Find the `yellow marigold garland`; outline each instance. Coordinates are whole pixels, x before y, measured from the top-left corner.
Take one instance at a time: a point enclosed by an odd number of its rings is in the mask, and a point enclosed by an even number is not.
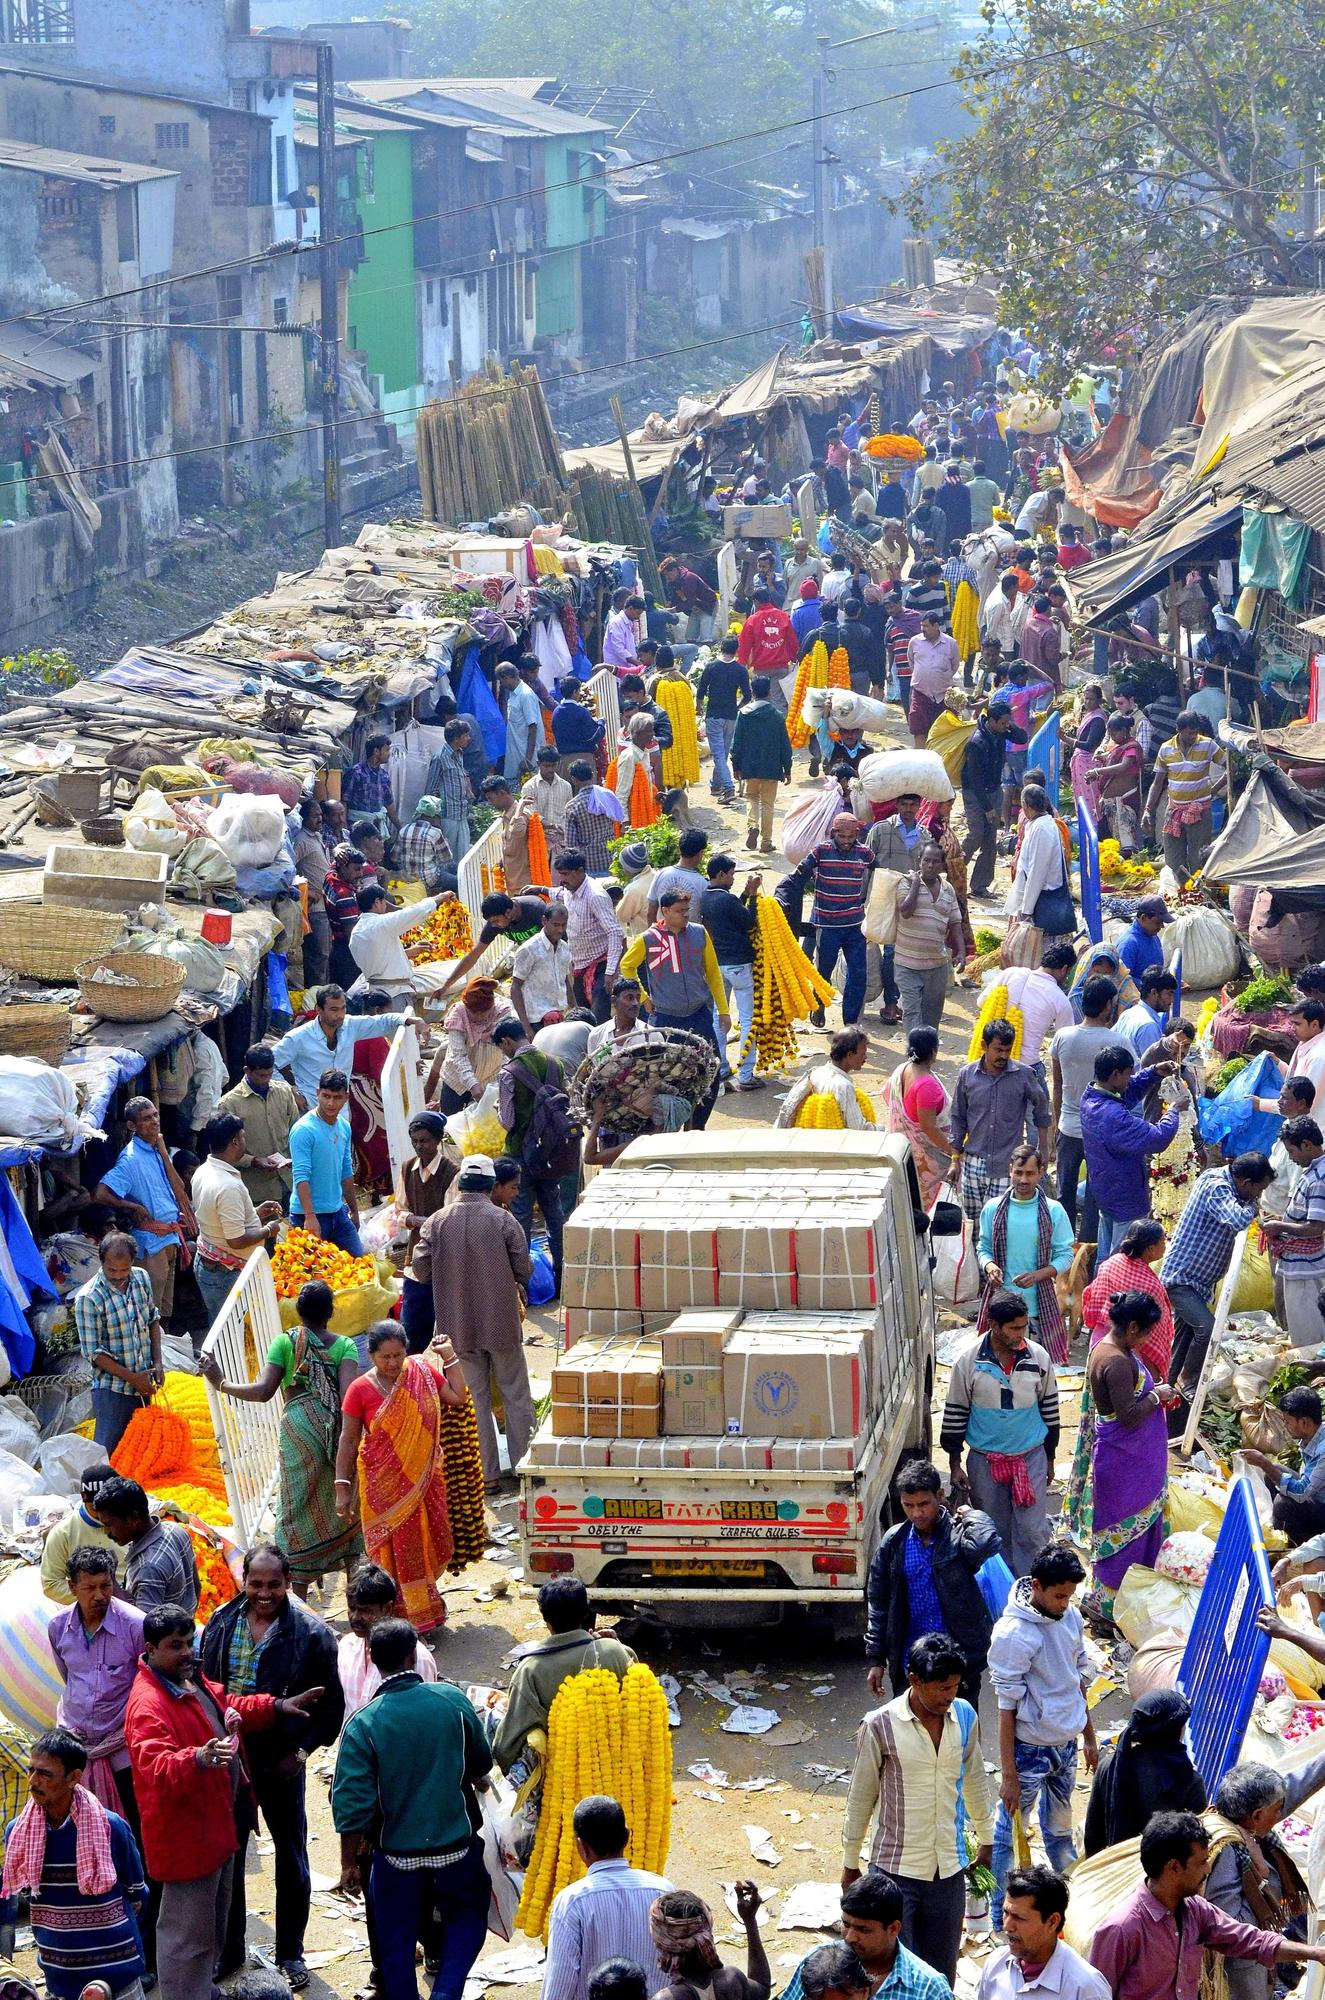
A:
[[[800,662],[787,718],[787,728],[793,748],[803,748],[809,739],[810,731],[803,714],[805,696],[811,688],[825,688],[830,685],[830,663],[826,644],[821,637]]]
[[[554,1697],[548,1720],[547,1772],[535,1842],[515,1923],[527,1936],[546,1938],[549,1910],[558,1892],[585,1872],[575,1849],[572,1822],[575,1806],[586,1797],[604,1793],[621,1801],[630,1831],[627,1859],[639,1869],[662,1874],[668,1858],[672,1801],[672,1755],[666,1696],[652,1670],[636,1662],[621,1681],[608,1669],[591,1669],[568,1677]]]
[[[809,1095],[798,1110],[794,1122],[796,1129],[845,1129],[845,1120],[836,1097],[830,1092],[814,1092]],[[871,1126],[877,1124],[873,1099],[857,1086],[854,1091],[857,1105],[862,1115]]]
[[[773,897],[760,896],[757,900],[757,919],[754,935],[754,1017],[751,1032],[755,1040],[757,1069],[776,1071],[795,1059],[799,1050],[793,1022],[807,1018],[813,1008],[830,1004],[836,993],[830,982],[823,979],[797,943],[782,909]]]
[[[1010,1001],[1006,980],[999,980],[989,988],[976,1016],[968,1049],[968,1060],[978,1060],[983,1052],[983,1029],[992,1019],[1006,1019],[1016,1031],[1011,1055],[1014,1060],[1020,1058],[1023,1043],[1024,1019],[1021,1008]]]
[[[655,683],[653,699],[667,715],[672,725],[672,745],[661,751],[663,785],[668,788],[687,786],[698,782],[700,774],[697,722],[694,697],[689,684],[681,679],[663,677]]]
[[[481,1558],[487,1545],[484,1505],[484,1485],[476,1415],[472,1399],[467,1396],[463,1405],[446,1405],[442,1407],[440,1438],[454,1548],[449,1570],[454,1574]]]

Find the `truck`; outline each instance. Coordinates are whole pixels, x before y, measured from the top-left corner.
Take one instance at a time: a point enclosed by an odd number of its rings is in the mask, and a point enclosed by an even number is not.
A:
[[[829,1614],[836,1636],[850,1637],[862,1629],[864,1580],[880,1534],[900,1515],[893,1484],[902,1464],[931,1451],[936,1329],[926,1219],[910,1147],[894,1134],[793,1130],[645,1135],[591,1184],[587,1210],[628,1206],[645,1219],[658,1208],[656,1190],[665,1179],[673,1215],[690,1180],[699,1204],[717,1176],[739,1176],[758,1212],[793,1192],[831,1210],[840,1189],[875,1199],[869,1317],[871,1361],[851,1440],[746,1455],[779,1463],[715,1464],[734,1455],[707,1438],[640,1445],[637,1431],[594,1448],[600,1463],[576,1464],[576,1446],[556,1440],[549,1415],[518,1468],[523,1561],[531,1581],[573,1571],[602,1609],[643,1611],[671,1626],[777,1623],[792,1604]],[[762,1225],[751,1232],[756,1246],[724,1293],[725,1304],[752,1302],[742,1327],[820,1327],[838,1320],[860,1327],[861,1312],[807,1315],[766,1310],[769,1295]],[[647,1309],[659,1275],[655,1270],[637,1321],[648,1336],[676,1318],[673,1307]]]

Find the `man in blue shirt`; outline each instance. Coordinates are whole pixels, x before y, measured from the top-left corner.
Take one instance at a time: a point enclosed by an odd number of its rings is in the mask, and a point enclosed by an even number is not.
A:
[[[1325,1530],[1325,1429],[1321,1396],[1316,1388],[1300,1386],[1287,1391],[1277,1402],[1289,1436],[1300,1448],[1301,1468],[1296,1473],[1258,1450],[1246,1450],[1247,1462],[1259,1467],[1275,1494],[1273,1525],[1283,1530],[1294,1545]]]
[[[150,1278],[154,1300],[161,1319],[168,1322],[172,1314],[175,1277],[182,1229],[197,1235],[197,1226],[188,1193],[166,1150],[156,1105],[146,1096],[131,1097],[124,1110],[131,1137],[113,1166],[97,1186],[93,1199],[110,1207],[126,1220],[134,1238],[138,1260]]]
[[[276,1065],[294,1086],[303,1110],[307,1111],[316,1099],[321,1074],[330,1066],[348,1073],[352,1066],[354,1043],[361,1038],[392,1035],[406,1020],[418,1021],[412,1012],[349,1017],[345,989],[333,984],[321,987],[318,996],[315,1018],[291,1029],[275,1043],[272,1052]]]
[[[291,1168],[294,1190],[291,1205],[291,1224],[328,1241],[358,1258],[364,1251],[358,1232],[359,1216],[349,1121],[344,1114],[348,1096],[348,1078],[345,1072],[329,1067],[320,1075],[316,1092],[316,1108],[298,1121],[290,1132]]]
[[[1118,957],[1139,987],[1142,976],[1150,967],[1163,968],[1164,954],[1158,935],[1170,921],[1170,913],[1162,897],[1157,895],[1145,898],[1139,903],[1133,922],[1117,942]]]
[[[1140,1061],[1165,1033],[1177,986],[1176,977],[1162,966],[1148,968],[1138,979],[1141,998],[1119,1016],[1116,1026],[1118,1037],[1129,1046]]]

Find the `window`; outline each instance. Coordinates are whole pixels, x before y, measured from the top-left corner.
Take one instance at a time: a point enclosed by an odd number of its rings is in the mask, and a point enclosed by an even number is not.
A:
[[[136,193],[133,187],[120,187],[115,190],[116,201],[117,251],[119,262],[126,263],[134,261],[137,256]]]
[[[425,286],[425,301],[428,306],[434,305],[434,295],[435,289],[433,281],[429,280]]]
[[[79,203],[77,191],[56,182],[53,188],[44,189],[40,199],[40,210],[43,220],[50,222],[75,218],[79,212]]]
[[[143,380],[144,420],[148,441],[155,441],[165,426],[166,414],[166,393],[165,378],[161,372],[145,375]]]
[[[156,123],[155,130],[155,145],[157,151],[188,150],[190,145],[190,128],[187,122]]]
[[[114,115],[101,115],[98,121],[99,131],[102,136],[111,136],[115,134],[117,121]]]
[[[240,318],[243,310],[242,281],[238,276],[224,275],[217,278],[217,310],[219,320],[234,321]]]
[[[375,177],[375,154],[371,145],[359,149],[357,169],[358,192],[361,198],[371,199],[374,193]]]
[[[248,204],[252,206],[270,206],[272,202],[272,155],[269,145],[263,144],[260,150],[256,150],[250,155]]]
[[[283,295],[273,296],[273,320],[276,325],[284,325],[288,323],[289,315],[289,302],[287,297]]]
[[[0,44],[52,44],[73,45],[75,38],[72,0],[0,0]]]
[[[289,152],[290,144],[287,136],[281,135],[275,139],[276,198],[282,202],[291,191]]]

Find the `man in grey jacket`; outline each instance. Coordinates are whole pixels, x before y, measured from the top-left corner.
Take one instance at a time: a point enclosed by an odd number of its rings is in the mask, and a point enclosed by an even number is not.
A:
[[[1098,1764],[1098,1746],[1085,1695],[1093,1673],[1085,1648],[1082,1616],[1071,1601],[1085,1576],[1084,1566],[1070,1545],[1051,1543],[1034,1558],[1029,1575],[1018,1580],[990,1639],[988,1666],[998,1703],[1001,1781],[991,1863],[998,1885],[991,1914],[995,1929],[1001,1928],[1004,1885],[1012,1862],[1012,1812],[1020,1811],[1024,1823],[1038,1804],[1042,1838],[1051,1866],[1065,1873],[1077,1859],[1072,1836],[1072,1806],[1079,1736],[1090,1771]]]

